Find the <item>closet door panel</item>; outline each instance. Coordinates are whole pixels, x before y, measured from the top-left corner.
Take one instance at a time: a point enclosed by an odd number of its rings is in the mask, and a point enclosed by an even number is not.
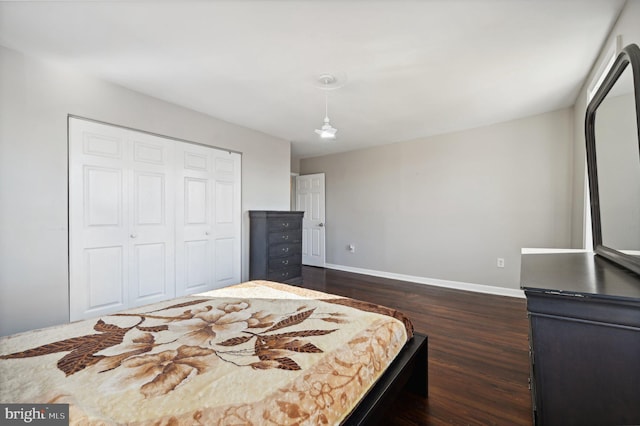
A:
[[[128,187],[126,151],[126,131],[118,128],[108,128],[92,122],[72,120],[69,124],[69,150],[70,154],[69,171],[69,223],[70,319],[75,320],[100,315],[128,307],[128,284],[127,263],[129,248],[127,239],[128,219],[125,210]]]
[[[137,172],[135,177],[136,181],[135,187],[136,191],[135,197],[136,199],[136,226],[142,226],[159,225],[161,226],[166,224],[166,216],[167,212],[166,201],[166,179],[164,174],[160,173],[143,173]]]
[[[126,297],[126,292],[124,286],[125,281],[123,273],[124,269],[125,251],[123,246],[92,248],[84,250],[86,279],[88,285],[87,290],[87,306],[85,312],[92,314],[107,309],[121,309],[125,307]]]
[[[74,128],[71,131],[75,132],[74,143],[74,151],[79,154],[93,159],[93,161],[100,162],[101,157],[107,161],[114,159],[124,160],[124,141],[126,133],[123,129],[117,128],[105,129],[99,124],[84,121],[81,125],[77,120],[75,125],[70,126]]]
[[[218,288],[240,282],[241,278],[240,252],[241,230],[241,206],[240,191],[241,159],[240,154],[215,150],[213,154],[215,191],[214,229],[215,237],[215,257],[216,261],[214,286]]]
[[[213,289],[214,263],[213,234],[213,222],[214,195],[210,177],[212,173],[211,149],[186,143],[177,143],[176,148],[178,184],[176,192],[176,295],[184,295]]]
[[[234,263],[235,244],[234,231],[234,186],[233,182],[219,181],[218,179],[215,183],[215,192],[216,196],[215,209],[215,258],[216,262],[215,273],[215,287],[221,287],[234,280],[235,276]]]
[[[202,178],[184,177],[184,226],[190,226],[192,230],[199,225],[203,225],[207,226],[209,221],[209,184],[208,179]]]
[[[189,294],[200,291],[206,290],[210,286],[211,255],[210,242],[207,240],[191,240],[184,243],[184,264],[185,262],[184,290],[185,294]]]
[[[127,306],[128,298],[125,289],[127,282],[125,275],[128,250],[125,237],[126,227],[126,219],[123,213],[123,169],[89,166],[85,166],[83,176],[84,193],[83,198],[84,222],[82,236],[79,242],[83,247],[84,259],[80,267],[83,278],[86,284],[82,317],[91,316],[113,310],[121,309]]]
[[[236,239],[232,238],[217,238],[215,244],[215,250],[216,254],[215,261],[215,281],[217,285],[216,287],[222,287],[228,281],[230,282],[236,280],[235,260],[234,257],[236,250]]]
[[[233,226],[234,220],[234,183],[225,181],[217,180],[215,183],[215,192],[216,196],[215,205],[216,226],[223,227],[228,225]]]
[[[131,164],[129,202],[130,223],[128,236],[132,254],[129,259],[130,283],[130,306],[137,306],[152,303],[174,297],[175,293],[174,270],[174,234],[175,226],[173,184],[175,177],[173,162],[173,141],[147,134],[130,131],[128,135],[129,148],[131,153]]]
[[[86,203],[84,207],[84,216],[85,224],[89,227],[101,227],[122,226],[122,176],[123,170],[120,168],[110,168],[91,166],[85,166],[83,175],[84,197]]]

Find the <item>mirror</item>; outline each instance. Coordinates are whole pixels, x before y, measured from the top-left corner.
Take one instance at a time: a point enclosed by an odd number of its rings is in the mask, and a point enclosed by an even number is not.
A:
[[[640,274],[640,72],[640,48],[633,44],[624,48],[618,56],[587,108],[585,125],[587,149],[587,158],[592,212],[594,245],[596,253]]]

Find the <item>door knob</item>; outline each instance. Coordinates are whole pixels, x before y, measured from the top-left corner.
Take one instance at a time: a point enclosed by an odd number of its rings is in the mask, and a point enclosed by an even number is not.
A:
[[[137,238],[137,234],[130,234],[130,238],[134,239]]]
[[[320,227],[324,227],[324,223],[319,223],[318,226]]]

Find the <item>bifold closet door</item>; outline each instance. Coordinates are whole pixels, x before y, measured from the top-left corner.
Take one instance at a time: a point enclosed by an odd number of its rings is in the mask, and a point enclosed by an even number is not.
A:
[[[178,184],[176,190],[176,295],[182,295],[196,293],[240,282],[240,241],[241,219],[240,180],[240,155],[192,144],[181,143],[176,146]]]
[[[172,144],[168,140],[146,134],[83,120],[69,119],[70,163],[69,173],[70,273],[70,319],[74,320],[106,314],[129,307],[151,303],[173,297],[175,293],[174,272],[174,218],[172,185],[174,180]]]
[[[218,288],[241,282],[241,220],[242,216],[241,203],[241,155],[236,153],[214,150],[212,159],[214,167],[213,187],[215,204],[214,213],[215,235],[214,247],[215,259],[214,288]]]
[[[240,239],[241,227],[240,194],[241,156],[237,154],[81,119],[69,118],[69,223],[70,319],[74,320],[108,314],[124,309],[240,282]]]

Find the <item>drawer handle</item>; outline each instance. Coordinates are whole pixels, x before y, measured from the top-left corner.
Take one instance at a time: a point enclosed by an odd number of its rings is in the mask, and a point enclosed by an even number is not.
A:
[[[287,260],[283,260],[282,263],[284,265],[288,265],[289,263],[289,261]]]
[[[290,274],[287,272],[285,272],[281,274],[282,277],[286,277]]]
[[[289,239],[289,235],[284,235],[281,237],[285,240],[288,240]]]
[[[285,227],[289,227],[289,223],[286,222],[281,224],[283,225],[281,226]]]
[[[283,250],[281,251],[285,252],[289,252],[289,247],[286,247],[281,249]]]

